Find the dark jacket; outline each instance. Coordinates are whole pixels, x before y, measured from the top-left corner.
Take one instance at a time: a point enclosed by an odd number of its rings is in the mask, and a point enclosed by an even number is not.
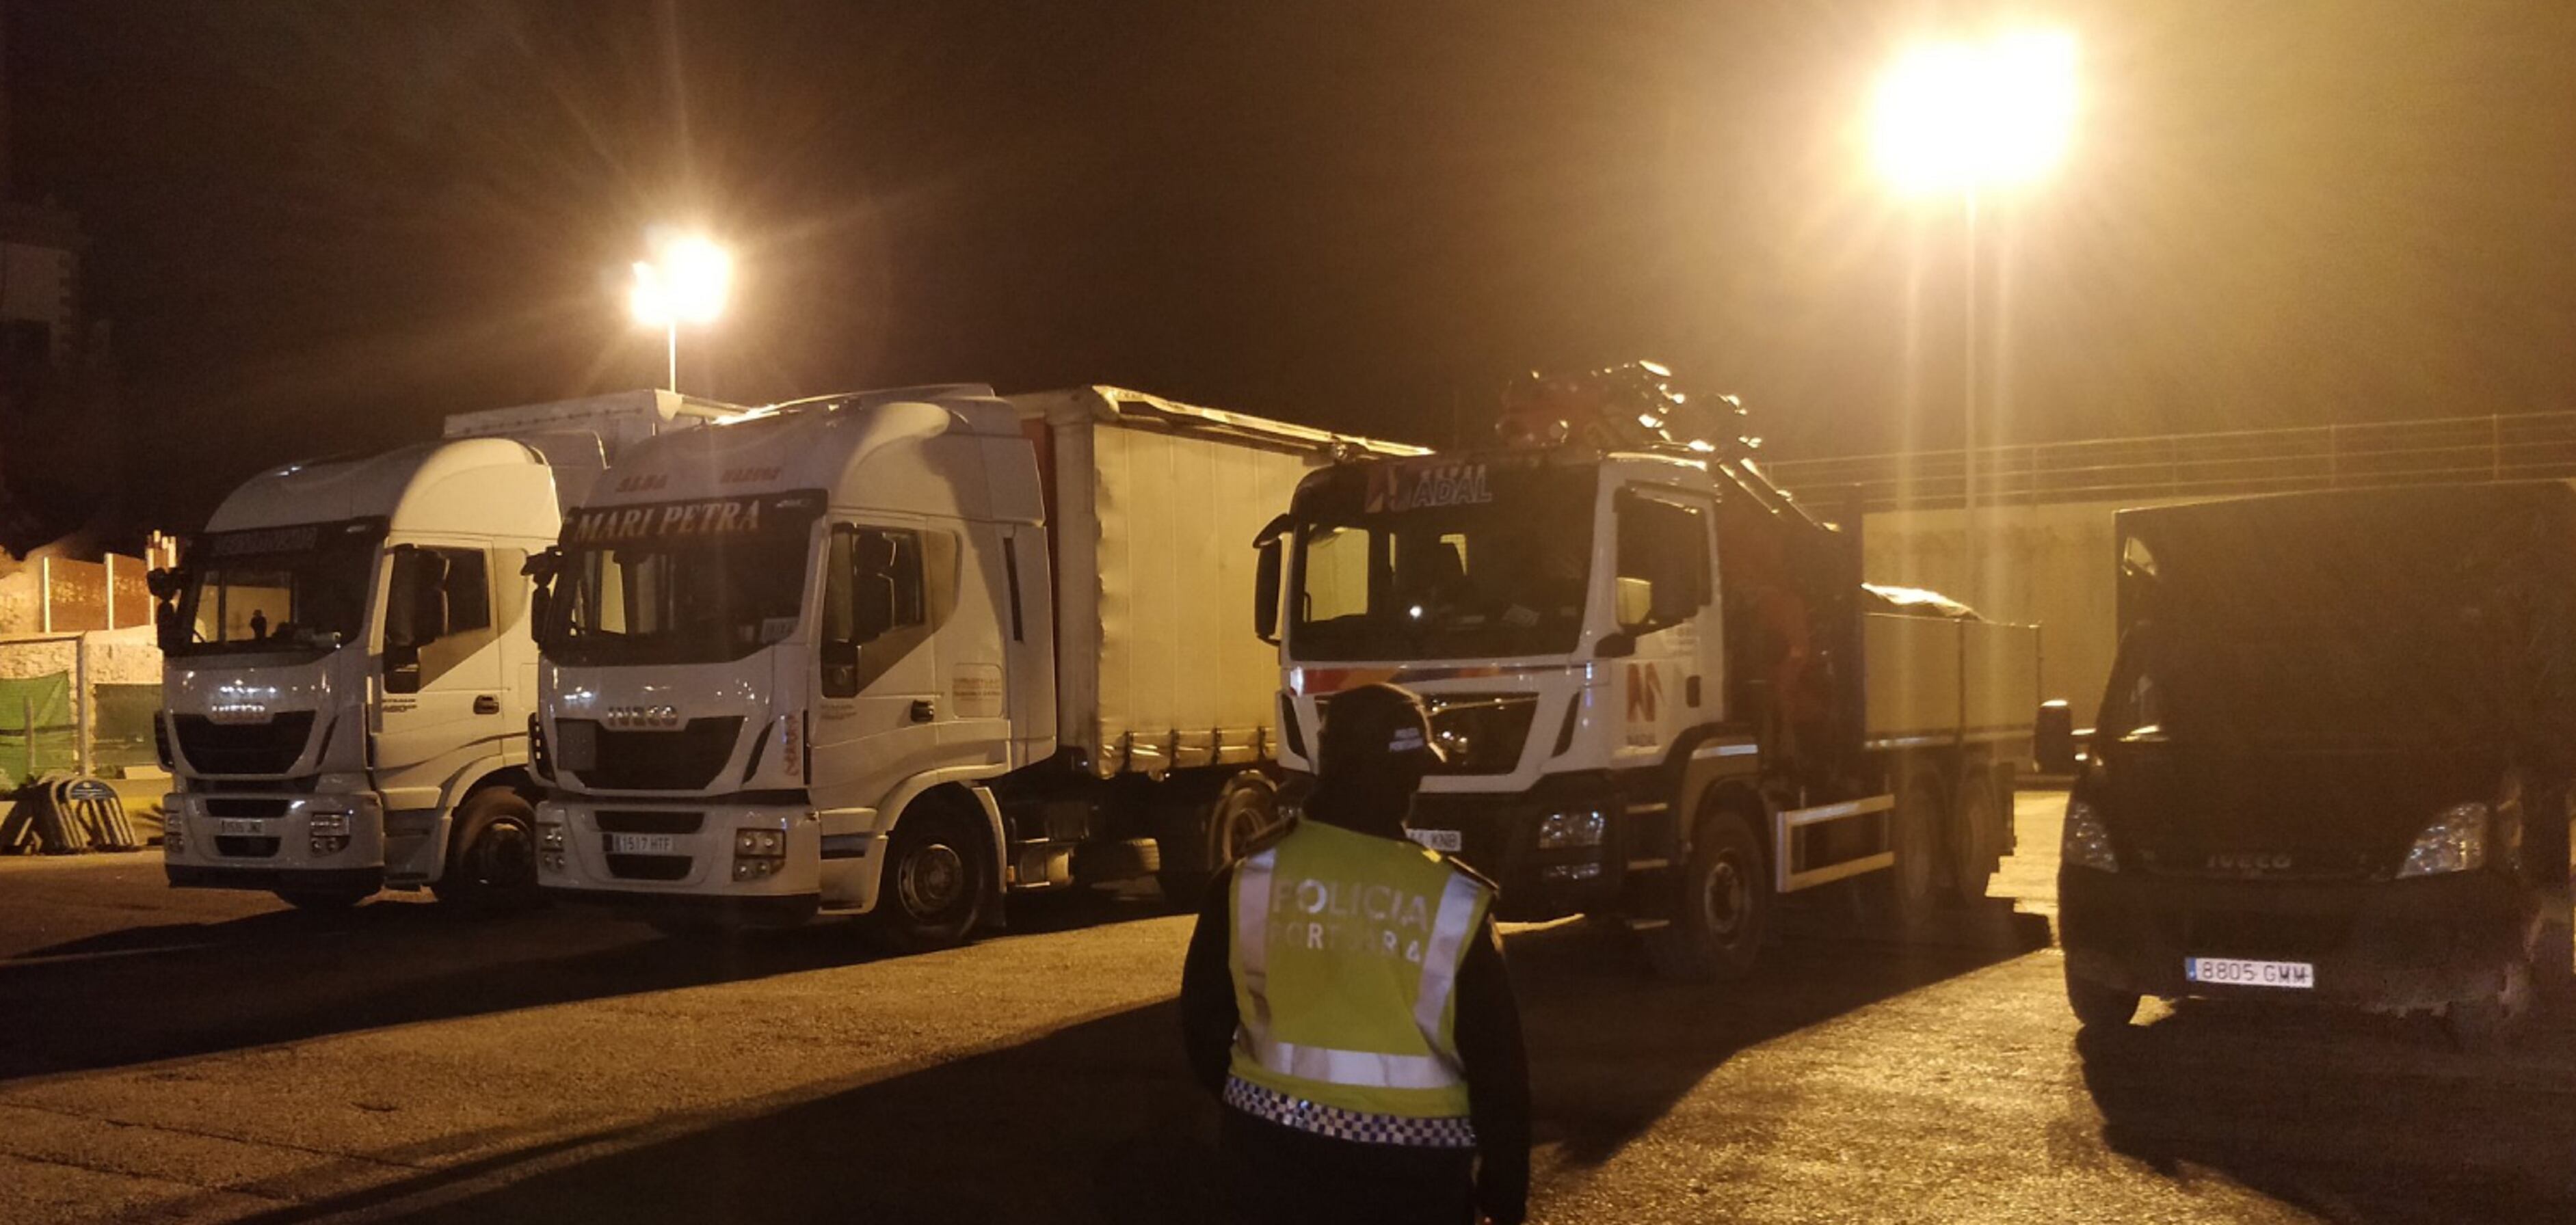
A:
[[[1489,915],[1478,935],[1470,941],[1454,986],[1454,1036],[1469,1092],[1471,1121],[1478,1139],[1477,1205],[1499,1225],[1516,1225],[1524,1219],[1529,1175],[1529,1093],[1522,1031],[1498,936]],[[1223,1092],[1240,1021],[1230,966],[1232,869],[1219,872],[1206,897],[1187,955],[1180,997],[1187,1051],[1194,1077],[1213,1094]]]

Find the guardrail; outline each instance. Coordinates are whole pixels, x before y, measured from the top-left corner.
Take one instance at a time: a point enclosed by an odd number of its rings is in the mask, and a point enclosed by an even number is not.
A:
[[[1902,453],[1765,463],[1765,472],[1823,512],[1843,505],[1856,489],[1866,512],[1964,506],[1970,479],[1980,506],[2251,494],[2406,484],[2576,478],[2576,411],[2191,434],[1980,448],[1972,470],[1965,451]]]

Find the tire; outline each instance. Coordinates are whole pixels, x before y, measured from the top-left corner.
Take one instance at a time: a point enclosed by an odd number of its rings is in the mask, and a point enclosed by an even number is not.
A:
[[[1949,870],[1948,897],[1953,902],[1972,907],[1982,902],[1999,857],[1997,831],[1997,802],[1992,774],[1981,766],[1974,766],[1964,771],[1950,809],[1947,866]]]
[[[374,890],[361,891],[349,889],[333,891],[279,890],[274,895],[297,910],[313,912],[337,912],[351,909],[373,896]]]
[[[1249,845],[1273,828],[1279,820],[1278,787],[1262,774],[1246,772],[1230,779],[1213,805],[1189,817],[1173,847],[1177,854],[1166,859],[1156,878],[1168,903],[1176,909],[1194,909],[1201,904],[1215,874],[1241,857]]]
[[[2093,983],[2069,972],[2065,977],[2066,995],[2081,1029],[2124,1029],[2132,1022],[2141,1002],[2141,996]]]
[[[1748,822],[1735,812],[1705,803],[1682,877],[1677,883],[1668,924],[1645,932],[1647,954],[1658,976],[1678,981],[1717,982],[1738,980],[1750,974],[1758,964],[1773,902],[1763,849]]]
[[[470,913],[491,914],[532,908],[542,901],[537,875],[534,809],[526,798],[508,787],[490,787],[471,795],[456,816],[446,867],[432,890],[440,902]]]
[[[908,953],[953,947],[966,941],[982,917],[989,887],[991,843],[981,824],[946,806],[916,807],[897,821],[874,908],[862,920],[864,934],[870,943],[885,952]]]
[[[1889,846],[1896,856],[1894,865],[1878,876],[1872,888],[1888,916],[1901,925],[1920,922],[1934,911],[1943,897],[1942,828],[1949,813],[1937,772],[1919,767],[1901,776],[1889,820]]]

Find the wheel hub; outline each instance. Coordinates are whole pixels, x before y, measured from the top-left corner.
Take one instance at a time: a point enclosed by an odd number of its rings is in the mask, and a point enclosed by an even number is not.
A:
[[[898,889],[907,910],[916,915],[927,916],[938,914],[954,905],[963,892],[966,876],[966,864],[956,849],[944,843],[932,843],[904,861],[898,876]]]
[[[1267,815],[1258,803],[1239,798],[1229,802],[1221,823],[1223,843],[1220,862],[1231,862],[1259,837],[1268,825]]]
[[[504,821],[493,825],[484,831],[474,849],[474,875],[478,883],[497,888],[510,888],[532,881],[536,875],[532,841],[525,828],[513,822]]]
[[[1705,920],[1711,933],[1724,940],[1733,938],[1744,921],[1750,906],[1750,881],[1731,854],[1717,858],[1706,879],[1702,899]]]

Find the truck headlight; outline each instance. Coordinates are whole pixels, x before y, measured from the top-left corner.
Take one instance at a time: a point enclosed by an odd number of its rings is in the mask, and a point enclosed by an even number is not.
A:
[[[2465,803],[2448,808],[2416,837],[2396,875],[2400,878],[2425,876],[2475,870],[2484,866],[2490,809],[2483,803]]]
[[[2118,869],[2117,857],[2106,828],[2094,808],[2088,803],[2078,800],[2070,802],[2064,821],[2061,848],[2061,864],[2115,873]]]
[[[538,833],[541,851],[561,853],[567,849],[567,839],[564,825],[558,822],[543,822],[538,825]]]
[[[1536,849],[1547,850],[1598,846],[1602,843],[1606,828],[1606,814],[1597,810],[1552,813],[1541,820],[1536,836]]]
[[[349,813],[342,811],[307,811],[308,833],[315,836],[340,836],[349,833]]]

